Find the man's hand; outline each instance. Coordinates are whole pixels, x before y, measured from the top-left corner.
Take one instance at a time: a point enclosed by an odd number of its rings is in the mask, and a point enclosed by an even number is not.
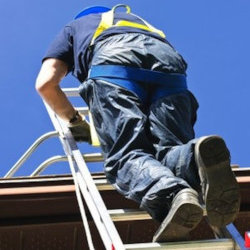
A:
[[[91,143],[90,125],[89,124],[86,120],[84,116],[79,115],[77,111],[75,121],[71,122],[68,123],[68,127],[70,130],[74,138],[77,142],[86,142]]]

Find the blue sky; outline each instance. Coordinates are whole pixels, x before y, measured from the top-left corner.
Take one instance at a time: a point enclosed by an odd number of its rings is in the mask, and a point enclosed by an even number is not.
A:
[[[158,0],[154,1],[136,0],[119,1],[113,0],[92,1],[40,0],[33,1],[29,0],[18,1],[8,0],[1,0],[0,19],[1,26],[0,53],[0,110],[1,117],[0,176],[3,176],[33,142],[42,134],[54,130],[44,106],[34,87],[35,80],[40,68],[42,58],[48,46],[58,31],[80,11],[87,6],[102,5],[109,7],[119,3],[124,3],[130,5],[133,12],[141,16],[158,28],[164,31],[168,39],[183,56],[188,63],[188,82],[189,88],[196,96],[200,104],[197,121],[195,128],[197,137],[210,134],[219,134],[225,139],[231,152],[232,163],[245,167],[250,166],[250,123],[249,109],[250,105],[249,93],[250,89],[250,82],[248,78],[250,52],[249,48],[250,40],[249,26],[250,22],[250,0],[212,0],[208,1],[192,0]],[[41,146],[23,166],[17,175],[29,175],[38,165],[49,157],[64,153],[57,139],[50,139]],[[55,164],[43,173],[45,174],[58,173],[69,173],[68,164]],[[77,86],[77,82],[72,76],[68,76],[62,83],[63,87]],[[83,144],[80,149],[85,152],[93,152],[97,150]],[[101,170],[101,165],[91,165],[91,170]]]

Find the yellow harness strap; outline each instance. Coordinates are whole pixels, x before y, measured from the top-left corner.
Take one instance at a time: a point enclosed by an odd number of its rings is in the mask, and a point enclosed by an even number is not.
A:
[[[93,45],[96,38],[104,31],[109,28],[114,27],[119,27],[123,26],[136,28],[156,33],[162,37],[165,38],[165,34],[160,30],[157,29],[151,25],[143,19],[142,18],[131,13],[131,8],[127,5],[121,4],[117,4],[119,5],[114,6],[111,10],[102,14],[101,20],[98,27],[95,32],[91,41],[90,45]],[[126,13],[130,13],[130,14],[135,16],[141,20],[144,24],[139,24],[139,23],[122,20],[119,21],[115,24],[113,24],[114,20],[114,14],[115,10],[119,7],[125,7],[126,9]]]
[[[91,142],[92,146],[98,147],[100,146],[100,142],[95,128],[91,112],[89,111],[88,113],[89,117],[90,131],[91,138]]]

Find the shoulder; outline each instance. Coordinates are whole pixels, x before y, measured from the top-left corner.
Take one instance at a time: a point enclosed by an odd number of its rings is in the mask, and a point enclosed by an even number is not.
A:
[[[72,31],[76,30],[76,31],[80,29],[90,29],[96,27],[99,23],[101,19],[101,14],[92,14],[85,16],[72,21],[65,25],[66,30],[67,29],[70,29]]]

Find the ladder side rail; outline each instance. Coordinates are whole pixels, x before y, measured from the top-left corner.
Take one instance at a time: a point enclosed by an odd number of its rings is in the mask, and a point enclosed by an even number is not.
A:
[[[5,178],[9,178],[13,176],[20,168],[22,165],[31,155],[38,147],[41,143],[50,138],[53,137],[59,136],[59,133],[56,131],[51,131],[39,137],[28,149],[19,159],[7,173],[4,177]]]
[[[79,170],[78,179],[76,182],[81,179],[80,184],[84,183],[87,187],[87,191],[90,195],[84,197],[87,204],[92,204],[93,206],[90,210],[92,216],[97,226],[98,230],[102,230],[100,225],[98,228],[98,221],[97,217],[101,218],[101,222],[105,229],[105,234],[101,231],[101,236],[104,241],[109,237],[110,243],[104,242],[108,249],[113,248],[121,250],[125,248],[116,229],[109,215],[105,205],[100,195],[94,182],[83,158],[73,138],[71,133],[65,124],[63,124],[47,104],[45,103],[48,112],[53,124],[60,134],[60,139],[62,143],[65,152],[68,156],[72,155],[76,163],[76,172],[78,172]],[[81,189],[83,193],[86,191]],[[98,214],[98,216],[95,215]]]
[[[243,238],[237,229],[234,225],[235,224],[231,223],[230,224],[226,226],[226,229],[229,233],[236,244],[240,249],[245,249],[245,242]]]
[[[111,245],[113,245],[114,249],[121,250],[125,249],[120,237],[108,212],[106,206],[103,201],[101,196],[86,166],[86,168],[79,167],[82,165],[81,162],[81,157],[82,157],[79,151],[73,150],[72,152],[79,168],[79,171],[81,175],[79,175],[78,174],[80,186],[83,182],[85,178],[86,179],[86,183],[88,186],[88,191],[90,195],[95,201],[95,205],[98,211],[98,218],[96,215],[96,219],[97,221],[100,217],[100,222],[102,222],[111,240],[112,244],[106,249],[110,249]],[[92,180],[89,183],[88,180]]]
[[[81,173],[77,172],[76,174],[77,182],[87,205],[89,209],[89,211],[91,211],[92,216],[94,219],[94,221],[103,241],[104,245],[106,249],[111,249],[113,244],[109,234],[107,233],[107,229],[104,224],[100,215],[96,209],[95,204],[92,202],[90,202],[92,197],[91,196],[89,192],[88,188],[84,182],[83,183]]]
[[[64,162],[68,161],[68,159],[66,155],[58,155],[49,158],[43,162],[34,170],[30,176],[37,176],[41,174],[45,169],[54,163],[60,162]],[[83,157],[86,162],[99,162],[103,161],[103,157],[101,153],[95,153],[91,154],[82,154]]]
[[[68,138],[66,136],[67,133],[70,138],[71,135],[71,140],[73,140],[73,137],[72,137],[70,132],[66,130],[67,131],[64,131],[63,126],[58,119],[56,115],[46,103],[44,102],[52,122],[55,127],[55,128],[59,133],[60,134],[59,138],[62,144],[64,150],[67,156],[72,175],[75,187],[75,190],[79,208],[84,228],[87,238],[88,245],[90,250],[93,250],[94,248],[92,239],[88,223],[85,211],[83,204],[81,193],[82,193],[84,197],[87,204],[89,204],[88,199],[89,197],[84,196],[84,190],[81,188],[77,179],[77,173],[79,170],[79,168],[75,167],[76,162],[73,160],[73,156],[71,151],[70,146],[67,142],[69,138]],[[103,239],[105,243],[107,239],[102,233],[102,239]],[[97,225],[98,231],[100,227],[99,225],[99,227]],[[110,245],[111,247],[111,241],[109,241]],[[91,208],[95,210],[95,207]],[[90,209],[89,210],[92,212]],[[91,215],[94,216],[93,214]]]
[[[85,231],[88,244],[90,250],[94,250],[95,249],[93,243],[91,234],[87,218],[85,210],[83,204],[80,187],[79,183],[77,181],[77,175],[75,171],[75,165],[74,167],[75,162],[73,160],[72,155],[68,155],[68,160],[69,164],[72,174],[75,186],[75,191],[77,199],[80,212],[83,223],[84,229]]]
[[[103,224],[106,225],[108,232],[110,232],[111,237],[114,238],[113,244],[116,243],[118,248],[114,247],[117,249],[124,249],[124,247],[121,240],[119,235],[114,225],[112,220],[109,215],[105,205],[95,184],[93,181],[88,169],[84,161],[83,161],[86,167],[82,168],[80,168],[82,160],[83,160],[79,150],[76,145],[75,140],[74,142],[73,140],[72,145],[76,150],[73,149],[72,152],[76,161],[78,161],[78,166],[81,173],[84,179],[87,176],[88,179],[91,180],[88,184],[93,187],[88,191],[93,192],[92,195],[96,200],[95,201],[100,211],[100,215],[104,215],[102,217]],[[79,89],[77,88],[63,88],[62,90],[68,98],[69,97],[79,97]],[[88,107],[77,107],[76,109],[81,113],[85,115],[89,115],[89,111]]]
[[[211,228],[213,232],[216,239],[230,238],[234,242],[235,246],[234,245],[235,249],[245,249],[244,246],[244,240],[243,238],[236,228],[233,223],[231,223],[226,226],[221,228],[211,226]]]

